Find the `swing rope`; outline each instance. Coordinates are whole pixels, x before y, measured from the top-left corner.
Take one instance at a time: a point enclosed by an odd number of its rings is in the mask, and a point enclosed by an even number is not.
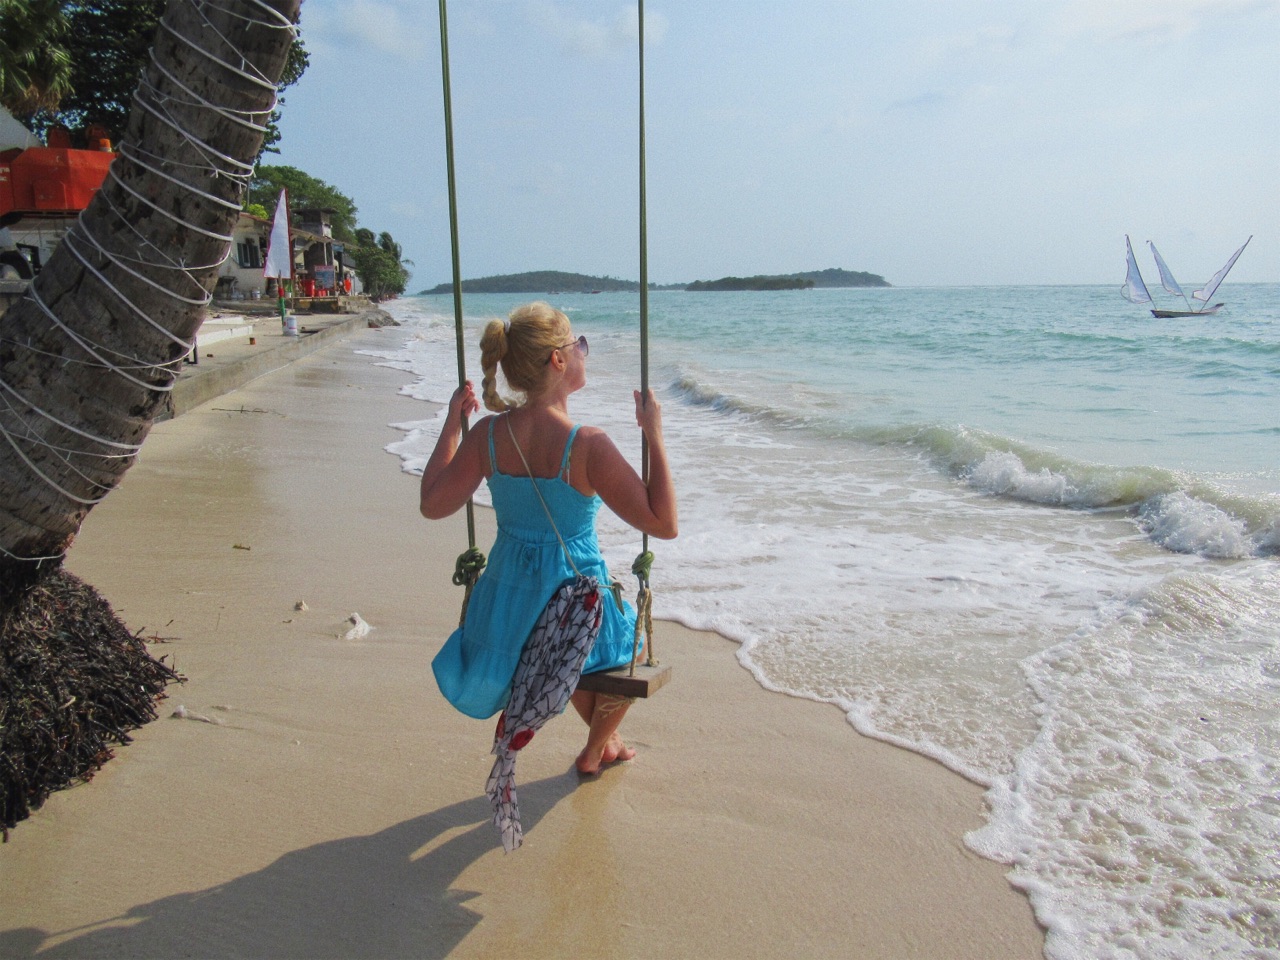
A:
[[[466,383],[465,349],[452,121],[446,0],[439,0],[441,51],[455,326],[459,387]],[[644,0],[638,0],[639,94],[639,215],[640,277],[640,378],[642,399],[649,390],[648,328],[648,294],[645,111],[644,84]],[[636,622],[629,676],[634,676],[642,632],[645,638],[646,665],[652,667],[659,663],[654,654],[650,574],[654,560],[647,534],[642,534],[642,550],[633,563],[631,572],[637,577]],[[468,548],[457,559],[452,583],[465,587],[459,624],[463,626],[473,588],[487,562],[485,556],[476,546],[473,502],[469,499],[466,505]],[[650,458],[647,438],[641,434],[641,477],[647,488],[650,477]],[[464,415],[461,426],[464,439],[470,426]]]
[[[647,397],[649,386],[648,337],[648,297],[647,232],[644,53],[644,0],[638,0],[639,120],[639,240],[640,262],[640,375],[642,400]],[[641,632],[645,634],[646,665],[652,667],[658,663],[654,650],[652,620],[652,593],[650,587],[650,574],[655,555],[649,550],[649,538],[646,532],[642,537],[642,548],[632,565],[632,572],[637,576],[638,588],[636,603],[637,616],[629,676],[634,676]],[[647,439],[642,433],[641,443],[642,479],[647,489],[650,477],[649,447]]]
[[[462,296],[452,120],[446,0],[439,0],[439,8],[448,189],[455,331],[459,388],[467,381],[466,370]],[[474,586],[487,562],[485,555],[476,546],[474,503],[468,498],[466,509],[468,548],[457,558],[453,580],[454,585],[466,586],[459,621],[459,626],[464,625],[470,597]],[[461,421],[461,430],[464,440],[469,430],[468,417],[464,414]]]

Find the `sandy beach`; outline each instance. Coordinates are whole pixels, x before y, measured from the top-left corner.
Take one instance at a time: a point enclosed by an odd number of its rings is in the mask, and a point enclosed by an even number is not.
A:
[[[639,756],[584,782],[572,770],[585,730],[573,715],[553,721],[521,754],[517,775],[527,840],[515,854],[503,855],[483,793],[492,725],[456,714],[436,692],[429,661],[457,620],[461,591],[450,583],[455,557],[467,545],[463,518],[429,524],[418,516],[416,483],[382,447],[401,436],[387,424],[423,417],[424,406],[395,393],[405,377],[352,352],[399,336],[388,329],[360,331],[156,427],[123,484],[90,515],[67,561],[184,675],[151,723],[88,783],[56,794],[0,847],[2,957],[682,957],[1037,958],[1044,942],[1025,897],[1007,883],[1002,867],[968,852],[960,838],[982,822],[982,790],[930,760],[859,736],[834,707],[766,692],[736,661],[730,641],[659,623],[658,648],[676,675],[656,697],[633,708],[622,731]],[[365,638],[345,639],[354,612],[374,628]],[[492,515],[478,510],[480,546],[492,538]]]

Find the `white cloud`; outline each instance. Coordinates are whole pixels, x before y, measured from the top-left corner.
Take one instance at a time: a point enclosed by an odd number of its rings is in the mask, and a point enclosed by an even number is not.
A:
[[[595,21],[570,15],[555,3],[538,1],[528,3],[528,17],[531,22],[557,40],[565,52],[593,59],[601,59],[617,52],[633,50],[638,40],[638,9],[630,5],[618,13],[612,21]],[[647,46],[659,42],[665,36],[667,21],[659,14],[647,11],[645,21],[645,38]]]
[[[351,0],[344,3],[304,3],[302,24],[304,41],[309,49],[321,46],[340,48],[361,47],[408,60],[420,60],[425,54],[425,25],[416,15],[427,7],[418,3],[407,4],[375,0]]]

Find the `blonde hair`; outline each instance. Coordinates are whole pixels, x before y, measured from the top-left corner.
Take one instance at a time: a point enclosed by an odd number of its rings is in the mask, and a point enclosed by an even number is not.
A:
[[[492,411],[501,412],[520,405],[520,401],[501,397],[497,392],[496,375],[499,364],[508,386],[527,395],[538,391],[548,375],[547,361],[553,350],[563,345],[570,329],[569,319],[562,313],[541,300],[515,308],[507,321],[493,320],[488,323],[481,338],[482,395],[485,407]]]

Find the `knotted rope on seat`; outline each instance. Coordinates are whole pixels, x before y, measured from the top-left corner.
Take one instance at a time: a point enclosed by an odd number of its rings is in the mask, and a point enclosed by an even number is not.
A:
[[[487,562],[486,555],[473,546],[458,556],[452,581],[456,586],[465,586],[465,590],[459,622],[459,627],[464,625],[469,602],[473,588]]]
[[[647,586],[649,581],[652,567],[655,560],[654,554],[650,551],[646,550],[638,555],[633,563],[632,572],[641,581],[643,585]]]
[[[642,630],[645,638],[646,665],[651,667],[658,664],[653,645],[652,604],[652,593],[650,587],[650,574],[655,558],[653,552],[645,550],[636,557],[631,568],[639,583],[636,601],[636,621],[631,662],[631,672],[633,676],[639,648]]]

